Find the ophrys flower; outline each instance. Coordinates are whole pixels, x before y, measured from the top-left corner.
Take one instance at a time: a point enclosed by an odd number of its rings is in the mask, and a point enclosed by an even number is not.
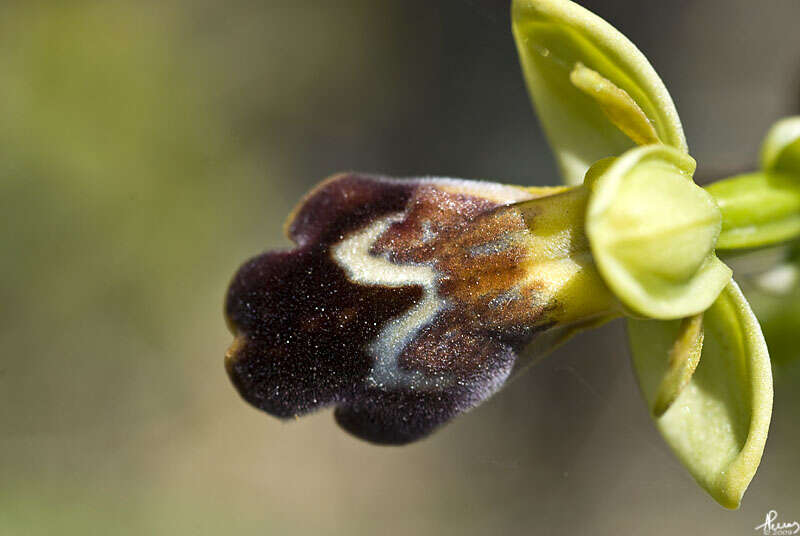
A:
[[[295,249],[263,254],[242,266],[229,287],[225,311],[235,339],[226,357],[227,371],[245,400],[283,419],[332,405],[339,424],[358,436],[381,444],[414,441],[494,394],[518,366],[519,355],[539,355],[577,332],[623,315],[629,318],[635,368],[661,433],[701,485],[725,506],[735,507],[759,464],[769,422],[772,394],[768,355],[758,324],[725,265],[714,253],[725,220],[714,197],[691,180],[696,165],[688,153],[680,122],[665,87],[639,51],[605,22],[569,1],[514,1],[514,31],[531,91],[569,187],[535,188],[436,178],[393,179],[355,174],[336,175],[313,190],[292,214],[286,227]]]

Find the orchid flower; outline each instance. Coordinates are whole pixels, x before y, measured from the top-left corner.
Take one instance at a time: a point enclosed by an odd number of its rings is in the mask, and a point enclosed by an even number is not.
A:
[[[396,179],[352,173],[332,176],[310,192],[290,215],[286,228],[294,249],[263,253],[242,265],[227,292],[225,312],[234,340],[225,357],[226,370],[244,400],[276,417],[291,418],[333,405],[336,421],[354,435],[375,443],[400,444],[419,439],[495,394],[522,364],[520,357],[540,356],[574,334],[618,317],[627,318],[634,371],[659,432],[699,484],[724,507],[737,507],[760,462],[772,412],[772,378],[768,352],[757,320],[726,265],[715,255],[718,245],[743,225],[767,226],[782,217],[770,208],[749,221],[712,188],[703,189],[691,179],[695,170],[672,99],[646,58],[626,38],[601,19],[568,0],[514,0],[513,30],[531,94],[567,186],[537,188],[441,178]],[[760,227],[764,236],[786,236]]]

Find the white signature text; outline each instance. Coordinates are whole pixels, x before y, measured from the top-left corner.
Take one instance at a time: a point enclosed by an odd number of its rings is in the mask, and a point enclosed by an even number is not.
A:
[[[787,536],[797,534],[800,530],[800,524],[798,521],[784,522],[778,522],[777,520],[778,514],[776,510],[770,510],[765,517],[765,522],[758,526],[756,526],[754,530],[763,530],[763,534],[769,536]]]

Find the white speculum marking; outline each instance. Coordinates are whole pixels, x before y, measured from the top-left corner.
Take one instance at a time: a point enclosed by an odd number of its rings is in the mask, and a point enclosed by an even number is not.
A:
[[[391,224],[402,219],[402,214],[395,214],[375,222],[361,230],[352,234],[341,242],[332,247],[332,256],[336,263],[344,269],[351,281],[357,284],[396,287],[419,285],[424,289],[422,299],[405,313],[387,322],[373,342],[368,346],[368,351],[375,359],[367,380],[373,386],[387,390],[402,387],[423,390],[440,387],[449,382],[444,377],[430,377],[419,371],[401,371],[399,364],[400,354],[407,345],[447,304],[438,296],[436,288],[437,273],[431,266],[416,264],[394,264],[384,256],[371,255],[370,250],[374,243],[388,228]]]

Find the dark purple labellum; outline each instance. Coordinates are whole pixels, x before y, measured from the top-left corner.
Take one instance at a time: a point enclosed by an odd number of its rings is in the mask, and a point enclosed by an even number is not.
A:
[[[236,338],[226,357],[226,368],[239,393],[251,404],[277,417],[288,418],[334,404],[337,422],[353,434],[372,442],[400,444],[419,439],[458,414],[482,402],[500,388],[509,375],[518,352],[539,331],[555,323],[548,315],[553,305],[540,297],[541,283],[531,279],[524,268],[529,252],[524,245],[529,231],[521,212],[505,205],[534,197],[525,189],[489,183],[441,179],[398,180],[351,174],[332,177],[312,191],[294,212],[288,224],[288,236],[298,245],[294,250],[266,253],[245,263],[232,280],[226,300],[226,316]]]

